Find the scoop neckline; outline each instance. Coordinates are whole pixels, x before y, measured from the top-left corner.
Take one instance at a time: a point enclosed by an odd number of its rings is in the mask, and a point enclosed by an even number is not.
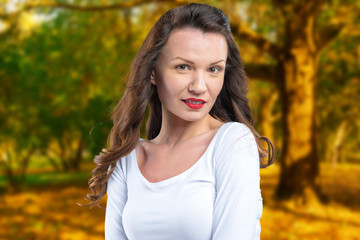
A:
[[[223,124],[222,124],[217,131],[210,142],[205,151],[194,164],[184,171],[176,175],[160,181],[155,182],[151,182],[145,178],[146,177],[142,174],[138,165],[136,151],[136,147],[133,151],[133,156],[135,159],[135,164],[136,170],[138,173],[143,182],[149,186],[158,186],[167,185],[172,183],[180,179],[184,178],[190,174],[208,153],[211,146],[215,144],[215,140],[217,139],[225,125],[227,125],[233,122],[227,122]],[[144,139],[140,139],[140,141],[142,140]]]

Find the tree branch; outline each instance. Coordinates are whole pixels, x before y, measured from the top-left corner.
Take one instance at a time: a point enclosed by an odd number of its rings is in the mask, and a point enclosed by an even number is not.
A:
[[[300,7],[299,11],[302,12],[298,15],[317,15],[322,11],[322,7],[330,0],[318,0],[314,1],[302,0],[300,3]]]
[[[318,49],[322,49],[324,48],[333,40],[339,35],[344,26],[343,24],[338,24],[340,25],[330,25],[323,29],[319,30],[316,34],[315,39]]]
[[[56,1],[44,1],[36,3],[29,3],[25,5],[25,10],[28,10],[33,8],[46,7],[61,8],[80,11],[103,11],[121,9],[133,8],[134,7],[149,3],[153,3],[168,2],[175,3],[181,5],[187,3],[187,1],[175,0],[171,1],[171,0],[138,0],[134,1],[130,1],[122,3],[105,5],[84,6],[72,4],[55,2]]]
[[[262,52],[263,51],[267,52],[276,59],[279,55],[281,50],[280,49],[276,44],[272,43],[267,39],[260,35],[254,31],[241,24],[237,23],[239,22],[234,21],[231,24],[233,35],[241,39],[243,39],[253,44],[259,48]]]
[[[246,64],[245,67],[245,71],[250,79],[257,79],[271,82],[275,83],[276,81],[276,74],[275,66],[263,64]]]
[[[122,3],[105,5],[100,5],[86,6],[64,3],[60,3],[55,1],[51,1],[44,0],[46,1],[41,1],[34,3],[27,3],[15,12],[10,14],[0,12],[0,21],[5,21],[10,25],[7,31],[0,32],[0,38],[1,38],[8,34],[12,30],[13,30],[17,20],[18,15],[24,11],[26,11],[37,8],[49,7],[52,8],[60,8],[73,10],[78,11],[86,11],[93,12],[98,11],[121,10],[127,9],[150,3],[158,3],[167,2],[172,3],[178,5],[182,5],[191,2],[188,0],[140,0],[130,1]]]

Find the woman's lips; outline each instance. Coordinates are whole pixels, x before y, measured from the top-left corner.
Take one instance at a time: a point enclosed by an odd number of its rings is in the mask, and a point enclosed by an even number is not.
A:
[[[201,99],[189,98],[182,101],[190,108],[193,109],[199,109],[203,107],[206,102],[207,101],[205,101]]]

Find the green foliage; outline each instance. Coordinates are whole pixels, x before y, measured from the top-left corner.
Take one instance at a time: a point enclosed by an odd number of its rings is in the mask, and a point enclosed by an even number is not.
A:
[[[68,167],[78,169],[79,159],[75,154],[78,148],[77,142],[81,141],[85,142],[86,148],[91,154],[95,154],[102,148],[106,146],[106,137],[111,127],[110,117],[113,104],[122,94],[124,90],[123,86],[131,61],[137,49],[130,47],[132,30],[123,24],[124,15],[118,12],[92,13],[58,10],[46,11],[46,15],[53,16],[52,20],[46,21],[26,35],[19,31],[2,39],[0,61],[0,79],[1,83],[0,98],[0,116],[1,132],[0,139],[2,151],[15,153],[31,148],[35,148],[45,154],[51,151],[55,158],[67,159],[62,162],[64,171]],[[0,163],[10,169],[26,169],[26,165],[20,163],[17,155],[13,154],[11,163],[3,158]]]
[[[360,112],[357,103],[360,102],[360,87],[359,48],[360,36],[350,36],[347,34],[343,34],[332,43],[322,54],[319,61],[319,73],[318,96],[317,106],[319,110],[320,132],[322,152],[324,156],[337,140],[337,132],[340,127],[345,124],[345,135],[343,140],[339,143],[343,153],[342,158],[351,159],[357,153],[360,146]],[[353,160],[360,161],[358,154]]]

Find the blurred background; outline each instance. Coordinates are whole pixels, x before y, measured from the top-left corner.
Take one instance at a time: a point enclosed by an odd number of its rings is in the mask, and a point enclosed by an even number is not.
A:
[[[130,65],[144,38],[156,20],[169,9],[190,2],[185,0],[165,1],[135,0],[131,1],[91,0],[36,1],[26,0],[0,0],[0,234],[0,239],[103,239],[105,210],[96,207],[92,208],[80,207],[75,203],[88,203],[83,199],[88,191],[87,182],[94,167],[93,158],[106,144],[107,135],[112,125],[110,118],[112,109],[123,94]],[[239,46],[250,81],[249,97],[257,120],[255,129],[272,140],[277,149],[275,164],[261,170],[261,186],[264,204],[261,239],[360,239],[360,114],[358,105],[360,100],[360,1],[352,0],[238,0],[210,1],[195,1],[220,7],[229,16],[233,34]],[[105,207],[105,198],[101,205]]]

